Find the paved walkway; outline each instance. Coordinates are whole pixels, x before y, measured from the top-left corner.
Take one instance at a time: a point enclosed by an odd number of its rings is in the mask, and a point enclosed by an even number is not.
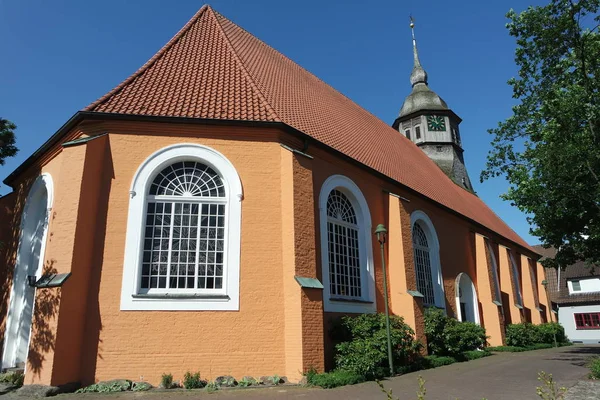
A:
[[[419,374],[426,380],[427,400],[480,400],[484,398],[491,400],[517,400],[540,399],[536,394],[537,376],[539,371],[551,373],[560,386],[571,387],[588,375],[588,369],[584,366],[589,356],[600,355],[600,346],[573,346],[557,349],[540,350],[520,353],[504,353],[477,360],[404,375],[383,382],[386,387],[393,390],[394,395],[402,400],[412,400],[416,398],[417,382]],[[245,399],[294,399],[307,400],[378,399],[385,400],[386,396],[374,382],[328,390],[293,387],[280,387],[239,390],[224,390],[212,393],[201,391],[170,391],[134,393],[69,395],[60,395],[56,399],[65,400],[79,398],[91,400],[135,400],[149,400],[170,399],[174,400],[209,399],[214,400]]]

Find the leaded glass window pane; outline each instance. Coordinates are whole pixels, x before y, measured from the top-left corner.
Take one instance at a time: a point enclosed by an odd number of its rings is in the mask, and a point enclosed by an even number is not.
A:
[[[156,177],[149,190],[144,236],[140,286],[142,290],[215,290],[224,288],[226,198],[222,179],[212,168],[197,162],[181,161],[164,168]]]
[[[361,275],[359,244],[359,230],[355,211],[350,201],[345,194],[337,190],[333,190],[329,195],[327,203],[327,212],[328,220],[327,224],[329,267],[330,291],[331,295],[337,297],[362,298]]]
[[[425,305],[435,305],[435,298],[430,255],[430,251],[426,234],[418,223],[415,223],[413,227],[412,236],[413,240],[414,258],[417,285],[417,289],[424,297],[423,301]]]

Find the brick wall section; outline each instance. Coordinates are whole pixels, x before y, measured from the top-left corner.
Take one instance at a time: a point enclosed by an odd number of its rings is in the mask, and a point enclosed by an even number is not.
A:
[[[295,154],[293,158],[294,208],[295,258],[296,276],[315,278],[321,280],[317,274],[316,261],[315,223],[313,186],[312,160]],[[301,290],[302,320],[302,362],[301,371],[305,372],[312,368],[322,371],[324,367],[323,320],[323,291],[319,289],[305,288]]]

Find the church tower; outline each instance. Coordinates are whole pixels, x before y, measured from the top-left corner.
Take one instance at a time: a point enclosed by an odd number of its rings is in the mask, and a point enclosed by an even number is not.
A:
[[[465,166],[459,130],[459,125],[462,120],[449,108],[444,100],[429,88],[427,74],[421,65],[418,54],[414,31],[414,23],[411,18],[412,41],[413,45],[414,65],[410,77],[412,91],[405,100],[400,111],[399,116],[394,122],[393,127],[423,150],[455,183],[469,191],[474,191]]]

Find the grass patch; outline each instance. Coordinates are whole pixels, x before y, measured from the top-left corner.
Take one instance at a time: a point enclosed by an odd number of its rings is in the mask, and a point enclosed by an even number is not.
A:
[[[335,371],[320,374],[313,370],[311,370],[306,375],[308,384],[312,386],[318,386],[327,389],[333,388],[341,386],[352,385],[364,382],[366,381],[365,376],[353,372],[341,370],[333,370]]]
[[[24,380],[24,376],[22,373],[18,372],[8,372],[0,374],[0,382],[9,384],[12,386],[17,387],[21,387],[23,384]]]
[[[589,375],[591,379],[600,379],[600,357],[595,357],[591,359],[592,360],[588,363],[588,367],[590,370],[590,375]]]

